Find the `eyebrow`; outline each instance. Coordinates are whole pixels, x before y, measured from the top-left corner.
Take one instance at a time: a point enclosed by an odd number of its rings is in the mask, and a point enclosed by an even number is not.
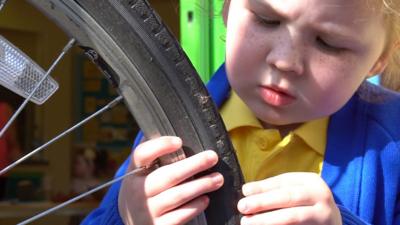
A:
[[[327,36],[334,37],[340,40],[344,41],[348,41],[352,43],[356,41],[358,41],[358,35],[356,34],[352,34],[351,32],[347,31],[343,34],[343,29],[339,28],[339,26],[334,24],[334,23],[325,22],[317,25],[314,25],[312,29],[315,31]],[[262,11],[266,10],[268,13],[272,13],[272,14],[284,19],[287,19],[287,16],[278,11],[265,0],[248,0],[250,6]],[[334,5],[332,5],[332,7],[337,7]]]
[[[332,23],[324,23],[313,27],[313,29],[323,35],[329,36],[339,40],[340,41],[348,42],[353,45],[355,43],[360,42],[357,34],[347,29],[343,30],[344,29],[339,27],[339,26]]]
[[[249,4],[251,7],[257,9],[265,11],[264,10],[268,11],[268,13],[272,13],[282,18],[286,18],[288,17],[284,15],[280,12],[275,9],[268,3],[264,0],[248,0]]]

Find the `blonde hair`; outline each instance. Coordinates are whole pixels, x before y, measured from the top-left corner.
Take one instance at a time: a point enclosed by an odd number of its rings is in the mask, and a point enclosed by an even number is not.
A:
[[[400,0],[372,0],[376,3],[381,3],[387,26],[388,37],[386,49],[386,54],[388,54],[388,63],[381,77],[381,81],[382,85],[391,89],[398,91],[400,91]],[[229,6],[231,0],[224,0],[223,14],[225,13]]]
[[[400,0],[381,0],[383,5],[383,11],[385,15],[386,22],[388,26],[388,37],[387,50],[389,54],[388,65],[381,77],[381,81],[382,85],[391,89],[398,91],[400,91]]]

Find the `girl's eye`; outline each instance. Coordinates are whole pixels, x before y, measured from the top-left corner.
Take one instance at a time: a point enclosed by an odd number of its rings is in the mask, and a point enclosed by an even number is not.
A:
[[[281,23],[281,21],[273,19],[263,17],[256,15],[257,21],[259,23],[262,25],[264,25],[270,27],[276,27],[280,25]]]
[[[325,50],[332,52],[340,52],[344,50],[343,48],[335,46],[331,44],[330,44],[324,40],[320,37],[317,37],[316,40],[317,44]]]

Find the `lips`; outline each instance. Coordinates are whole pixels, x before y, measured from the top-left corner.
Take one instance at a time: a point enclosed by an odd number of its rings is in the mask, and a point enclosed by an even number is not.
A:
[[[295,101],[296,98],[288,92],[288,91],[278,87],[274,86],[260,86],[259,90],[261,98],[268,104],[274,106],[285,106],[290,104]]]

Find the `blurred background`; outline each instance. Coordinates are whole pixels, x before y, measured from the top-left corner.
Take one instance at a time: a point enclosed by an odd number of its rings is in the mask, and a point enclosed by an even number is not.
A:
[[[118,166],[129,155],[134,137],[138,130],[135,120],[131,116],[122,103],[112,109],[89,122],[86,126],[54,143],[45,150],[13,169],[5,175],[0,177],[0,224],[4,225],[17,223],[74,196],[110,179]],[[46,102],[41,107],[30,102],[0,142],[4,142],[7,147],[13,150],[13,157],[17,158],[29,152],[43,144],[67,128],[99,109],[110,101],[117,95],[94,65],[85,57],[80,49],[74,47],[64,58],[51,75],[60,85],[59,90]],[[68,39],[62,31],[38,11],[22,0],[8,1],[0,14],[0,34],[22,50],[46,71],[65,45]],[[51,215],[31,224],[51,224],[66,225],[79,224],[82,218],[96,206],[104,193],[100,192],[58,211]],[[179,0],[152,0],[151,2],[176,36],[180,37],[179,12]],[[0,121],[2,126],[13,111],[17,109],[24,99],[5,88],[0,87]]]
[[[0,225],[15,224],[106,181],[110,180],[118,167],[130,154],[133,140],[139,128],[123,104],[119,105],[99,116],[77,131],[50,145],[47,149],[31,158],[0,178]],[[5,136],[0,141],[0,152],[2,143],[10,149],[10,157],[16,159],[47,142],[55,136],[100,108],[116,97],[116,93],[97,69],[83,54],[80,49],[74,48],[64,58],[51,75],[60,85],[59,90],[42,106],[29,103]],[[225,44],[225,31],[221,13],[223,0],[149,0],[182,45],[204,82],[208,80],[224,60]],[[63,31],[23,0],[9,0],[0,14],[0,34],[22,50],[46,70],[48,69],[68,40]],[[70,225],[78,224],[98,204],[104,193],[103,191],[64,208],[31,224],[47,224]],[[4,126],[6,120],[24,99],[8,90],[0,86],[0,127]],[[377,83],[380,79],[374,78],[373,82]]]

